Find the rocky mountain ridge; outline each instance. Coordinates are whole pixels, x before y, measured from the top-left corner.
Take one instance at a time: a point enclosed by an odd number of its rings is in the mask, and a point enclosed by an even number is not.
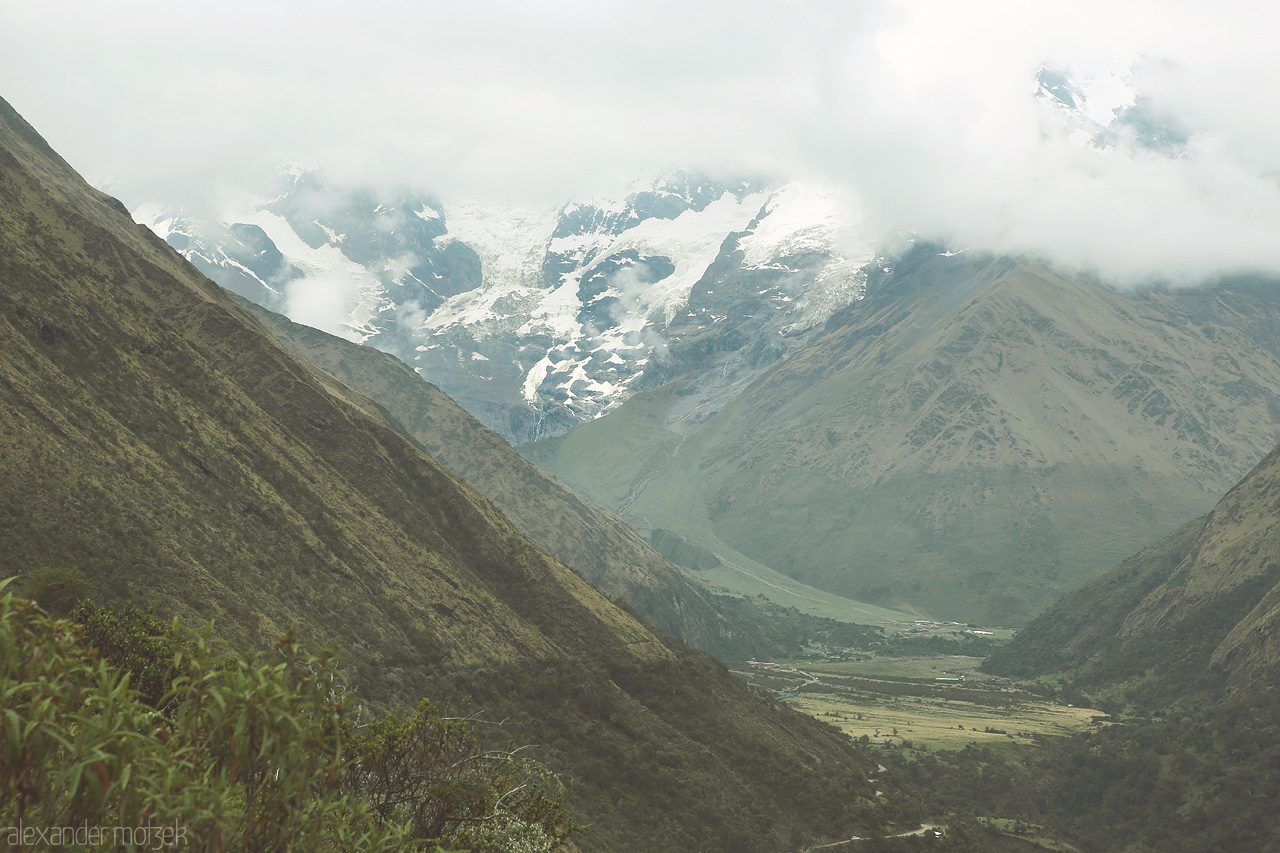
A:
[[[188,218],[176,199],[140,206],[134,214],[219,284],[298,322],[394,353],[513,444],[557,435],[615,409],[629,398],[677,376],[693,376],[687,416],[703,419],[737,395],[766,368],[802,348],[832,313],[860,299],[867,280],[888,263],[879,254],[902,238],[860,218],[856,199],[819,184],[706,176],[682,171],[635,183],[614,195],[543,207],[439,198],[418,188],[379,189],[331,184],[322,173],[291,165],[258,196],[233,203],[213,218]],[[1039,69],[1028,92],[1039,106],[1042,132],[1094,149],[1142,150],[1145,156],[1184,157],[1187,134],[1136,88],[1134,69],[1080,78],[1047,64]]]
[[[250,300],[304,323],[393,353],[458,400],[485,424],[516,442],[559,432],[610,411],[635,393],[679,373],[715,364],[723,386],[737,384],[793,350],[835,310],[860,296],[872,254],[835,200],[814,187],[792,184],[773,189],[749,180],[726,184],[681,173],[632,191],[624,199],[574,202],[550,210],[464,203],[453,205],[407,189],[389,193],[329,186],[318,173],[292,170],[276,195],[229,214],[223,223],[200,222],[157,206],[142,206],[134,214],[215,281]]]

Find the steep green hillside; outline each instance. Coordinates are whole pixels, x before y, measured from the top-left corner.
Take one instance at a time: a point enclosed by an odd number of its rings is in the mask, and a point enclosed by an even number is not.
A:
[[[616,515],[587,500],[524,460],[503,437],[484,427],[455,402],[395,357],[371,348],[359,346],[254,306],[253,311],[293,352],[376,401],[388,411],[433,458],[487,496],[541,548],[576,571],[607,595],[627,601],[650,623],[705,650],[740,659],[764,653],[770,642],[753,622],[726,618],[724,605],[717,606]]]
[[[382,650],[404,663],[443,656],[476,661],[551,654],[559,641],[590,639],[623,652],[667,656],[640,624],[619,613],[572,573],[532,549],[488,502],[412,448],[402,437],[334,397],[230,299],[106,200],[53,170],[62,165],[5,126],[1,216],[0,388],[4,409],[0,473],[4,547],[0,570],[12,574],[43,564],[76,565],[92,578],[99,596],[131,598],[144,589],[153,603],[194,618],[217,617],[240,641],[265,641],[294,621],[317,621],[337,638]],[[515,584],[544,589],[561,613],[544,612],[512,593]]]
[[[1280,571],[1280,447],[1270,454],[1202,519],[1189,524],[1063,600],[1029,625],[1010,645],[993,656],[985,666],[995,672],[1025,676],[1058,675],[1080,692],[1117,703],[1148,707],[1198,697],[1250,693],[1273,682],[1280,669]]]
[[[704,546],[711,537],[749,558],[820,589],[885,606],[920,609],[936,617],[1017,625],[1075,586],[1204,511],[1280,436],[1279,306],[1273,289],[1243,280],[1202,291],[1121,293],[1080,279],[1063,278],[1026,261],[941,253],[919,246],[870,289],[868,298],[835,316],[815,344],[793,356],[720,410],[702,407],[695,383],[680,379],[562,437],[521,449],[526,457],[641,525],[671,529]]]
[[[986,671],[1060,684],[1065,696],[1113,711],[1108,725],[1089,735],[1048,742],[1038,754],[999,755],[989,750],[941,753],[916,761],[884,761],[920,787],[929,810],[993,814],[1051,828],[1082,850],[1243,851],[1280,849],[1274,802],[1280,795],[1280,699],[1273,688],[1280,671],[1280,502],[1280,448],[1276,448],[1206,515],[1140,552],[1047,610],[983,664]]]
[[[370,400],[301,364],[242,307],[129,217],[119,204],[88,187],[7,104],[0,105],[0,575],[24,575],[44,565],[82,572],[94,597],[108,603],[133,601],[198,622],[215,617],[218,633],[252,648],[268,647],[291,622],[350,651],[355,687],[376,706],[404,709],[430,691],[453,707],[510,713],[515,738],[542,745],[547,764],[566,776],[570,806],[595,827],[580,843],[590,850],[774,850],[909,820],[909,806],[879,801],[865,775],[871,760],[832,730],[753,693],[715,662],[657,633],[526,540],[492,503],[439,466]]]
[[[1047,675],[1069,675],[1074,689],[1094,692],[1118,680],[1143,677],[1157,662],[1145,656],[1148,649],[1136,654],[1120,654],[1120,632],[1127,618],[1155,588],[1166,582],[1187,555],[1205,525],[1203,518],[1188,523],[1163,539],[1120,563],[1116,568],[1061,599],[1017,633],[1013,644],[996,650],[984,664],[984,669],[1010,677],[1032,678]],[[1189,679],[1202,677],[1207,659],[1202,648],[1197,664],[1172,671],[1165,665],[1166,674],[1177,678],[1181,687]],[[1171,647],[1180,665],[1192,649],[1192,642],[1180,648]]]

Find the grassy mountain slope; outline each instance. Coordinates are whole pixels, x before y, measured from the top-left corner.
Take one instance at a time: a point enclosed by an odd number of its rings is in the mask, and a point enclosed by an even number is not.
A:
[[[527,457],[616,510],[679,534],[698,524],[743,554],[815,587],[886,606],[915,607],[939,617],[1017,624],[1088,578],[1212,506],[1214,500],[1266,452],[1280,433],[1280,349],[1276,347],[1277,303],[1270,290],[1241,282],[1207,291],[1122,293],[1078,279],[1066,279],[1025,261],[943,254],[920,246],[872,288],[867,299],[836,315],[816,343],[787,360],[718,412],[684,412],[679,382],[569,435],[524,449]]]
[[[1078,689],[1092,690],[1110,682],[1144,676],[1154,661],[1138,655],[1115,656],[1119,635],[1126,619],[1148,594],[1165,582],[1187,555],[1204,525],[1204,517],[1188,523],[1163,539],[1127,559],[1107,573],[1062,598],[1017,633],[1013,644],[994,651],[983,668],[1008,676],[1028,678],[1067,672]]]
[[[1061,674],[1083,693],[1146,707],[1189,697],[1253,692],[1273,682],[1280,665],[1280,556],[1280,448],[1276,448],[1205,516],[1124,562],[1110,572],[1062,600],[1021,632],[1010,646],[996,653],[986,666],[994,672],[1025,675]]]
[[[768,850],[876,826],[906,813],[877,803],[866,775],[870,760],[830,729],[752,693],[715,662],[659,635],[532,544],[487,500],[424,454],[375,403],[297,361],[252,315],[129,217],[121,205],[89,188],[16,113],[0,100],[0,575],[22,574],[45,564],[79,569],[104,602],[134,601],[197,621],[215,616],[220,635],[260,647],[293,621],[348,650],[357,686],[369,701],[397,708],[413,703],[429,688],[455,706],[510,709],[516,737],[545,745],[548,764],[567,775],[571,806],[596,826],[581,844],[592,850]]]
[[[395,357],[292,322],[283,316],[253,307],[261,320],[295,353],[380,403],[432,457],[487,496],[542,549],[572,568],[605,593],[628,602],[652,624],[705,650],[744,658],[756,653],[759,645],[748,626],[737,625],[720,613],[710,601],[617,515],[585,499],[523,459],[500,435],[484,427],[451,399]]]

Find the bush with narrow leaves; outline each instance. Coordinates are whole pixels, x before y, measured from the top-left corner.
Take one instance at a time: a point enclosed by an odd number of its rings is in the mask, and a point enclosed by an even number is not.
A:
[[[163,624],[137,611],[107,611],[85,604],[76,612],[87,624],[50,617],[31,601],[6,595],[0,600],[0,731],[0,836],[18,826],[46,829],[48,839],[64,828],[97,827],[101,843],[77,846],[97,850],[121,850],[121,833],[144,827],[167,828],[167,834],[150,835],[176,849],[196,851],[345,851],[436,850],[438,845],[478,850],[553,850],[573,827],[556,800],[547,795],[528,766],[510,754],[483,750],[462,723],[442,720],[427,702],[410,721],[382,720],[358,737],[344,703],[344,686],[333,653],[308,654],[288,635],[267,655],[216,651],[208,626],[201,635],[189,635],[177,622],[154,635],[144,633]],[[401,774],[401,788],[387,787],[387,774]],[[142,694],[132,684],[135,673],[145,685]]]

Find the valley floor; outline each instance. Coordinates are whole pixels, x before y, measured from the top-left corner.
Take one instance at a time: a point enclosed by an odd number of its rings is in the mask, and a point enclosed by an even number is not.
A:
[[[978,671],[983,657],[956,654],[896,655],[856,653],[849,649],[840,661],[828,653],[790,660],[748,662],[732,666],[732,671],[747,682],[878,751],[883,756],[872,781],[884,786],[886,795],[936,758],[960,775],[949,783],[962,784],[966,773],[976,779],[987,773],[993,755],[1030,767],[1051,743],[1066,743],[1069,736],[1095,732],[1107,726],[1104,712],[1054,701],[1050,691]],[[820,850],[912,850],[943,837],[944,849],[1070,852],[1078,849],[1055,832],[1022,819],[943,810],[916,828],[875,839],[853,838],[824,845]]]
[[[837,727],[852,737],[884,747],[912,750],[961,749],[970,744],[993,746],[1034,743],[1038,737],[1075,734],[1098,728],[1104,712],[1057,703],[1045,696],[976,670],[982,659],[958,654],[920,657],[893,657],[871,656],[859,661],[818,661],[756,662],[733,668],[738,675],[802,711]]]

